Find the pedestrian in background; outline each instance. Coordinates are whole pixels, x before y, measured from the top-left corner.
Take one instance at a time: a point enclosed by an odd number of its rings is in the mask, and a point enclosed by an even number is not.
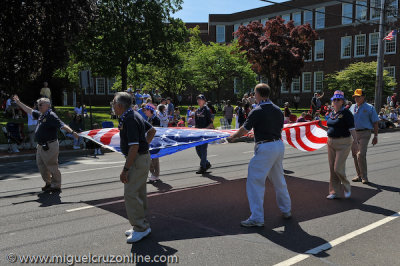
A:
[[[231,104],[230,100],[227,100],[226,105],[223,110],[223,114],[225,119],[226,119],[228,124],[231,125],[232,123],[233,116],[234,110],[233,106]]]

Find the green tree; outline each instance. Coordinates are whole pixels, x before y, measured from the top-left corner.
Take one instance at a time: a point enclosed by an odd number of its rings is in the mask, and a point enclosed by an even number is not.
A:
[[[247,60],[245,52],[241,51],[237,42],[228,45],[222,44],[212,43],[209,45],[201,45],[190,58],[188,64],[193,76],[193,82],[200,91],[205,91],[214,92],[219,102],[222,92],[233,88],[233,82],[234,78],[241,79],[247,86],[251,87],[255,85],[256,81],[256,73],[252,71],[250,63]]]
[[[150,63],[157,64],[163,61],[171,58],[169,46],[177,42],[184,42],[187,37],[187,32],[182,20],[171,18],[171,13],[175,12],[181,8],[182,0],[138,0],[134,1],[130,0],[98,0],[97,5],[98,11],[96,20],[90,26],[88,32],[77,46],[75,50],[80,60],[88,63],[94,72],[97,72],[105,76],[114,76],[120,73],[121,85],[122,90],[127,87],[128,73],[128,66],[133,70],[137,69],[135,65],[141,64],[145,65]]]
[[[17,0],[1,0],[0,23],[0,85],[10,91],[17,91],[22,89],[30,82],[36,80],[44,81],[51,78],[55,69],[65,66],[69,59],[68,48],[79,39],[81,34],[85,29],[88,23],[93,20],[94,16],[95,6],[93,0],[84,0],[80,1],[72,0],[45,1],[37,0],[25,1]]]
[[[352,95],[355,90],[360,88],[365,90],[366,94],[369,99],[373,99],[375,90],[375,85],[377,62],[376,61],[372,62],[360,62],[351,64],[346,68],[333,74],[327,75],[327,79],[326,81],[328,89],[333,90],[342,90],[345,94],[348,99],[351,99]],[[397,85],[395,80],[391,77],[390,77],[388,72],[384,70],[384,95],[388,95],[392,92],[391,89]]]

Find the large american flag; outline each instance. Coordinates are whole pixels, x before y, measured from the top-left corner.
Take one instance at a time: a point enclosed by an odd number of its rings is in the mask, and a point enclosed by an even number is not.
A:
[[[238,129],[224,130],[201,129],[193,128],[158,128],[155,136],[150,146],[151,158],[157,158],[178,152],[190,148],[207,143],[217,143],[235,133]],[[302,151],[314,151],[321,148],[327,144],[327,133],[319,127],[317,121],[312,122],[297,123],[291,124],[286,124],[283,129],[282,136],[282,140],[287,144]],[[120,152],[120,141],[118,128],[105,128],[103,129],[98,129],[82,132],[80,135],[97,143],[111,150]],[[252,137],[253,133],[249,132],[248,136]]]

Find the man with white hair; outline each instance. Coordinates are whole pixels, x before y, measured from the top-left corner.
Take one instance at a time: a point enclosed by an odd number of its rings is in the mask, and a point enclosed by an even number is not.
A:
[[[37,146],[36,161],[42,177],[45,182],[45,186],[41,190],[45,192],[61,193],[61,173],[59,170],[58,165],[59,145],[57,137],[57,129],[63,129],[69,133],[73,134],[75,138],[79,138],[79,135],[68,126],[62,122],[54,112],[52,112],[49,98],[41,98],[37,101],[38,105],[38,110],[34,110],[22,103],[16,94],[13,99],[19,107],[29,115],[38,120],[38,124],[35,131],[35,140],[38,144]]]

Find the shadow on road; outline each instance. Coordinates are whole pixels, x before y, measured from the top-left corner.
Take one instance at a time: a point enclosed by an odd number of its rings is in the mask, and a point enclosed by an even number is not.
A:
[[[250,214],[246,194],[246,179],[229,181],[219,177],[210,175],[207,177],[221,183],[198,187],[172,191],[164,193],[149,194],[148,211],[148,216],[152,229],[152,235],[138,244],[133,245],[132,252],[139,254],[150,254],[161,251],[167,254],[177,252],[158,243],[169,241],[220,236],[234,236],[251,233],[257,233],[277,244],[296,253],[301,253],[327,242],[327,241],[317,236],[310,235],[302,229],[299,223],[306,221],[339,213],[354,209],[359,209],[366,212],[378,213],[389,216],[395,212],[363,203],[380,192],[375,189],[356,187],[352,187],[352,199],[342,199],[330,201],[325,198],[328,192],[328,183],[304,179],[291,176],[286,177],[292,200],[292,211],[293,217],[290,221],[282,219],[281,214],[276,204],[275,193],[271,184],[267,181],[265,200],[265,228],[247,229],[239,226],[239,222],[247,218]],[[99,207],[105,210],[126,217],[124,202],[119,204],[106,205]],[[111,201],[110,199],[86,202],[89,206]],[[317,256],[327,256],[323,252]]]

